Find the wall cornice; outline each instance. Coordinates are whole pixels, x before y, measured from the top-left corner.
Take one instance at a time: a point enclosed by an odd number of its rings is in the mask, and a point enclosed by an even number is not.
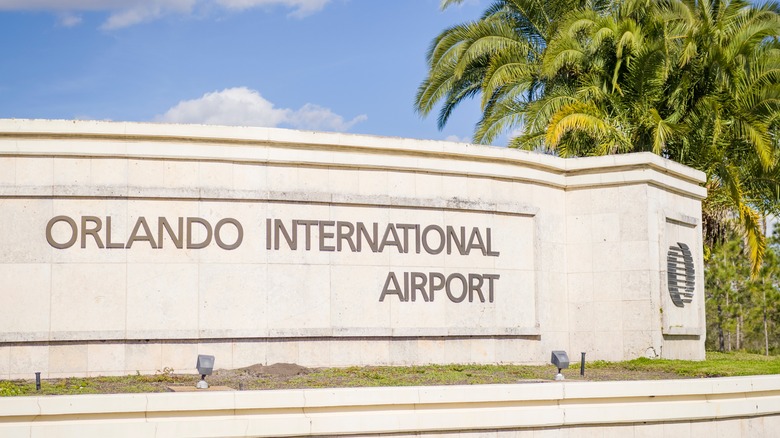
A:
[[[698,199],[706,198],[706,190],[701,186],[706,176],[701,172],[647,152],[641,153],[568,159],[537,153],[507,148],[440,141],[268,128],[91,121],[2,119],[0,123],[0,156],[36,156],[221,161],[352,169],[379,169],[393,171],[467,175],[475,177],[527,182],[568,190],[629,184],[648,184]],[[299,152],[302,148],[310,152],[303,157]]]

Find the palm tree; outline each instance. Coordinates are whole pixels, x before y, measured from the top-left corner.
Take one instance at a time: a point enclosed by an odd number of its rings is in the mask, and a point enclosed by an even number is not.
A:
[[[465,99],[482,95],[483,119],[478,123],[474,138],[475,142],[488,143],[504,130],[522,123],[526,105],[537,99],[548,86],[541,77],[541,62],[549,40],[556,32],[558,23],[567,12],[586,5],[596,9],[604,9],[610,2],[602,0],[562,0],[553,2],[528,0],[495,0],[479,20],[448,28],[435,38],[427,54],[429,73],[419,88],[414,105],[420,114],[427,116],[438,103],[442,103],[438,118],[439,129],[446,124],[452,111]],[[441,8],[447,8],[464,0],[443,0]]]
[[[568,78],[562,85],[550,89],[527,108],[529,122],[525,133],[512,141],[513,147],[538,148],[556,152],[563,156],[599,155],[622,152],[639,151],[662,153],[666,140],[676,132],[673,114],[665,114],[663,106],[664,84],[674,67],[668,55],[669,43],[675,36],[658,18],[659,10],[653,2],[628,1],[605,14],[587,9],[580,9],[567,14],[558,32],[551,42],[543,60],[543,76],[551,81],[555,78]]]
[[[760,213],[777,204],[780,181],[777,177],[778,150],[771,134],[780,113],[780,53],[777,38],[780,34],[780,21],[774,3],[756,7],[743,0],[673,0],[662,2],[638,0],[627,2],[607,16],[595,16],[589,11],[577,11],[569,15],[550,46],[545,61],[547,75],[567,74],[574,67],[580,72],[570,96],[572,100],[547,120],[544,148],[581,155],[648,150],[704,171],[712,198],[704,206],[728,211],[737,218],[748,242],[753,275],[757,274],[766,246]],[[571,48],[579,49],[582,57],[567,55]],[[546,95],[536,104],[543,105]]]
[[[777,142],[778,116],[780,112],[780,20],[776,3],[754,6],[743,0],[629,0],[615,3],[568,2],[567,11],[555,17],[556,25],[548,24],[531,53],[463,33],[464,38],[448,40],[452,30],[445,31],[432,45],[431,72],[418,93],[418,108],[424,114],[446,95],[440,126],[459,101],[482,92],[483,117],[475,128],[475,142],[489,142],[499,133],[519,128],[521,134],[512,139],[509,146],[542,150],[564,156],[584,156],[648,150],[706,172],[710,194],[704,204],[705,229],[709,243],[724,236],[723,219],[736,217],[749,245],[754,276],[758,271],[766,245],[761,223],[761,214],[777,210],[780,191]],[[520,2],[498,2],[478,21],[464,26],[470,30],[496,27],[495,20],[505,20],[491,12],[510,9]],[[456,83],[468,76],[468,89],[454,87],[439,95],[426,93],[433,77],[449,77]],[[437,62],[440,47],[456,48],[450,61],[458,67],[448,70]],[[529,34],[516,30],[516,42],[529,41]],[[472,46],[480,46],[479,57],[464,56]]]

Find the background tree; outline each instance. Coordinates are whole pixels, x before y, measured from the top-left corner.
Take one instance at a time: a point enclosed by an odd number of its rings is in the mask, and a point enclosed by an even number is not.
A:
[[[751,277],[744,238],[731,232],[726,239],[715,244],[710,257],[706,262],[705,279],[707,326],[707,348],[722,351],[743,350],[768,354],[780,350],[780,333],[778,329],[780,321],[780,296],[778,289],[780,278],[780,236],[777,227],[768,245],[759,275]]]
[[[730,337],[735,328],[732,305],[737,301],[738,291],[744,288],[743,281],[746,277],[747,271],[742,254],[741,240],[730,235],[731,238],[723,242],[719,242],[713,249],[706,266],[705,277],[707,336],[707,349],[722,351],[731,351],[732,343]]]

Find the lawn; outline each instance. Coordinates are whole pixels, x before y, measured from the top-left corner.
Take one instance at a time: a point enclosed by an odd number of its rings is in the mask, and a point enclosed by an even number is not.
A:
[[[557,370],[551,366],[458,364],[418,366],[372,366],[337,368],[306,368],[291,364],[276,364],[268,366],[257,365],[235,370],[218,370],[206,379],[213,386],[225,386],[238,390],[258,390],[337,387],[356,387],[497,384],[551,381]],[[580,376],[579,363],[572,363],[572,367],[563,371],[568,381],[584,381],[649,380],[780,374],[780,356],[766,356],[744,353],[720,353],[710,352],[705,361],[691,361],[652,359],[639,359],[621,362],[587,362],[584,376]],[[36,390],[34,380],[0,380],[0,396],[58,395],[72,394],[167,392],[171,386],[194,386],[199,377],[189,374],[178,374],[168,369],[153,375],[133,375],[114,377],[43,379],[40,391]]]

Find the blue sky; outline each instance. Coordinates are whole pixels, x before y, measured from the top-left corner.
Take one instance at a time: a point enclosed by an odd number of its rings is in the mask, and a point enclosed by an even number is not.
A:
[[[435,113],[424,120],[413,111],[413,97],[426,72],[425,53],[432,39],[447,26],[478,18],[489,1],[467,0],[460,6],[441,11],[438,0],[0,0],[0,30],[3,42],[0,81],[0,118],[86,119],[269,126],[431,139],[468,140],[480,113],[476,101],[461,106],[443,131],[437,130]]]

